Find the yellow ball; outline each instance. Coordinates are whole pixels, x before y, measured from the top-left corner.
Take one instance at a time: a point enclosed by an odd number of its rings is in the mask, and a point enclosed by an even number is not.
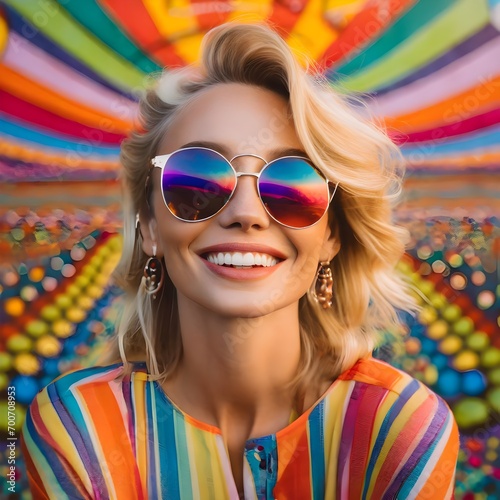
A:
[[[18,317],[22,315],[25,309],[25,302],[21,298],[17,297],[11,297],[5,301],[4,306],[6,313],[10,316],[14,317]]]
[[[426,384],[431,385],[435,384],[437,382],[438,378],[438,372],[437,368],[433,365],[429,365],[425,368],[424,373],[424,379],[426,383]]]
[[[477,367],[479,363],[479,356],[473,351],[467,349],[459,353],[453,361],[453,364],[456,369],[460,371],[464,371],[472,369]]]
[[[81,288],[81,289],[85,288],[89,285],[90,281],[90,280],[87,276],[83,275],[79,275],[75,280],[75,284]]]
[[[435,309],[433,307],[429,306],[424,306],[420,312],[419,316],[419,320],[424,324],[430,324],[435,321],[436,321],[437,317],[437,313]]]
[[[73,335],[75,329],[73,325],[68,321],[64,319],[62,319],[55,322],[52,326],[52,331],[57,337],[62,338],[66,338]]]
[[[87,288],[86,292],[89,297],[96,299],[100,298],[103,294],[103,288],[96,285],[91,285]]]
[[[84,310],[88,310],[92,309],[95,303],[93,299],[91,297],[85,296],[81,296],[83,297],[78,298],[77,303],[78,306]]]
[[[439,350],[444,354],[449,355],[454,354],[459,351],[462,347],[462,339],[456,335],[450,335],[442,340],[439,346]]]
[[[13,363],[14,367],[20,374],[25,375],[34,375],[38,373],[40,369],[40,362],[37,357],[30,353],[21,353],[15,357]]]
[[[45,357],[53,357],[57,355],[61,352],[62,347],[59,341],[54,337],[50,335],[45,335],[36,341],[35,345],[35,349],[37,353]]]
[[[87,315],[85,311],[78,307],[70,307],[66,312],[66,317],[70,322],[75,323],[79,323],[83,321],[86,317]]]
[[[81,289],[77,285],[73,283],[66,288],[66,293],[69,297],[73,298],[79,296],[81,293]]]
[[[436,340],[444,338],[447,335],[449,326],[447,322],[441,319],[434,322],[428,326],[427,331],[427,335],[432,339]]]

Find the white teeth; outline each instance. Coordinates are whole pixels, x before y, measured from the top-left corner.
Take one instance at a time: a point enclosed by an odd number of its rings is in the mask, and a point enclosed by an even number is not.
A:
[[[244,254],[240,252],[229,253],[229,252],[224,253],[220,252],[218,253],[211,253],[207,254],[206,258],[208,261],[217,265],[231,265],[235,267],[251,267],[255,266],[272,267],[278,263],[277,259],[267,254],[253,253],[248,252]]]

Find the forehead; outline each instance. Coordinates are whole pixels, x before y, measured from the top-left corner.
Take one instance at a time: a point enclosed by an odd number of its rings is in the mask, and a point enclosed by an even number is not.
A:
[[[268,90],[249,85],[229,83],[231,84],[219,84],[202,91],[180,111],[169,127],[160,146],[160,154],[171,152],[191,142],[202,141],[222,144],[230,151],[236,153],[250,153],[262,154],[280,147],[301,149],[301,143],[297,136],[287,101],[282,97]]]

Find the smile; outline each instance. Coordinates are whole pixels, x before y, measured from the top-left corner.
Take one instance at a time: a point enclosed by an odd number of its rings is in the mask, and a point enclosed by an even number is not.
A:
[[[244,253],[240,252],[210,252],[205,255],[204,258],[211,263],[220,266],[230,266],[238,268],[265,267],[272,267],[278,264],[279,260],[275,257],[264,253],[248,252]]]

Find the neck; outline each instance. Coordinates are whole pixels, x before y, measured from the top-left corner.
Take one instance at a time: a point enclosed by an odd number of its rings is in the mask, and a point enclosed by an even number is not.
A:
[[[290,384],[296,374],[300,358],[300,341],[298,311],[298,304],[255,318],[233,318],[223,317],[201,308],[184,297],[179,297],[179,311],[183,350],[183,358],[175,376],[164,385],[167,392],[186,412],[199,419],[223,429],[236,420],[247,428],[250,435],[254,431],[274,432],[272,429],[261,428],[274,425],[269,415],[278,415],[276,425],[286,425],[294,400],[294,391]]]

